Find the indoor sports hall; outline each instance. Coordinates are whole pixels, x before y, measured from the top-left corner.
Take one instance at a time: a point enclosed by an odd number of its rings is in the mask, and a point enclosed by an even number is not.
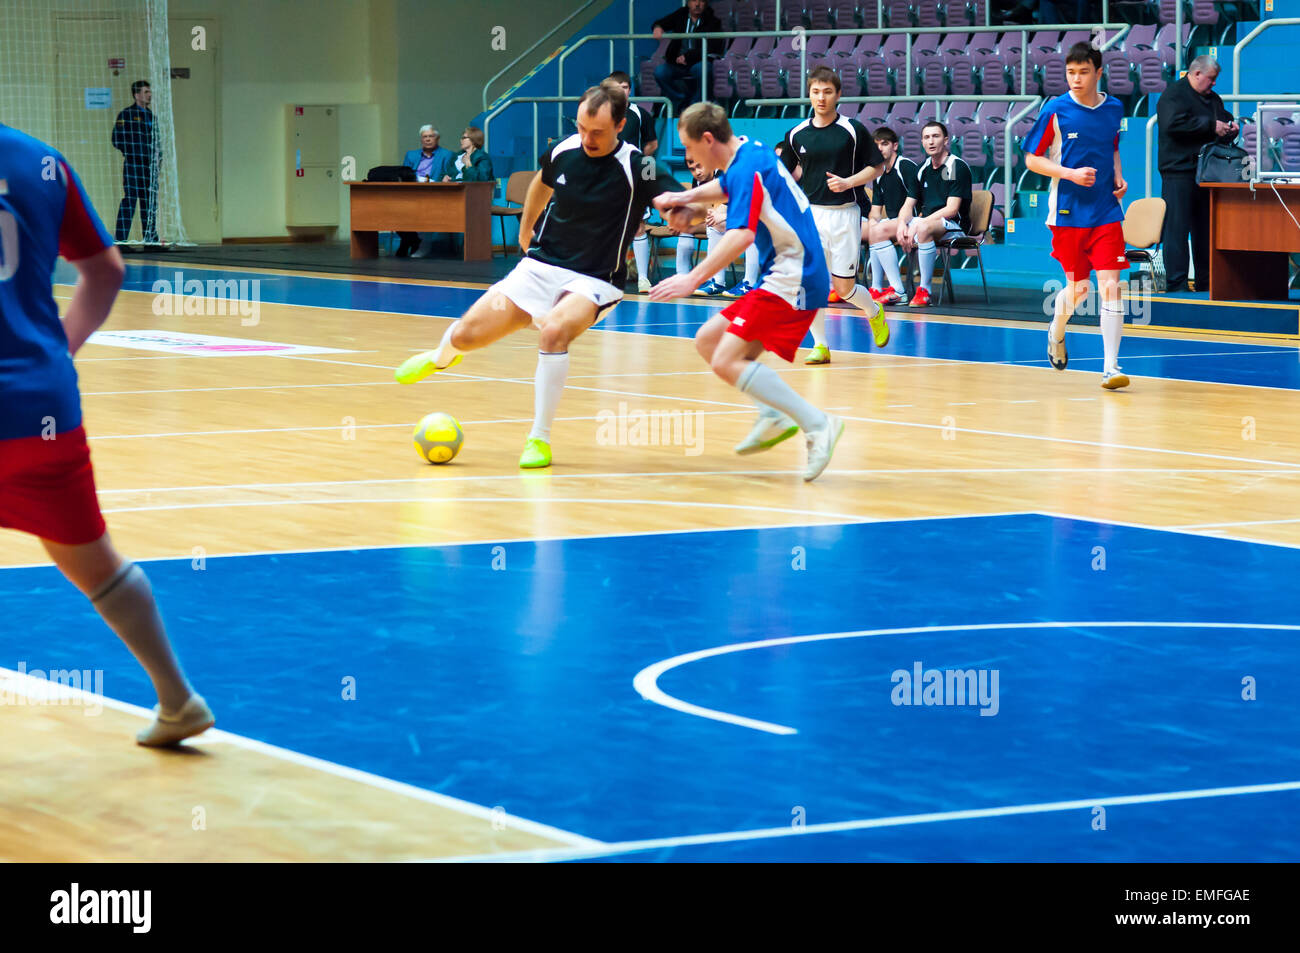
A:
[[[1121,359],[1130,386],[1104,391],[1096,311],[1069,324],[1069,367],[1051,368],[1043,337],[1059,276],[1036,205],[1045,194],[1016,157],[998,231],[952,257],[946,299],[929,308],[887,307],[891,341],[877,348],[861,310],[830,305],[828,365],[765,359],[796,392],[847,422],[829,469],[805,483],[803,439],[740,457],[755,406],[702,362],[692,336],[728,302],[700,295],[659,304],[634,290],[573,347],[548,468],[523,471],[516,461],[533,415],[537,333],[525,329],[410,387],[395,383],[394,368],[438,339],[520,256],[513,217],[490,221],[489,257],[472,261],[469,224],[416,259],[394,257],[400,226],[363,229],[347,185],[419,144],[414,129],[437,109],[444,144],[498,108],[486,149],[496,167],[492,205],[506,206],[510,174],[532,169],[536,110],[548,140],[587,84],[634,56],[635,101],[655,102],[652,22],[677,3],[540,3],[513,26],[507,4],[482,4],[446,39],[424,7],[401,0],[322,4],[329,14],[306,26],[290,5],[138,1],[167,22],[171,53],[131,52],[119,77],[74,77],[77,116],[30,131],[68,156],[111,234],[121,191],[107,130],[144,63],[176,126],[160,181],[156,243],[130,232],[124,282],[108,321],[75,357],[101,508],[116,546],[146,570],[180,659],[217,716],[216,727],[168,752],[133,744],[155,701],[148,677],[31,536],[0,531],[0,753],[0,857],[13,861],[1300,861],[1300,705],[1300,301],[1290,285],[1300,234],[1269,223],[1285,278],[1282,297],[1241,298],[1129,284]],[[1204,23],[1175,10],[1176,67],[1213,46],[1229,81],[1234,47],[1268,18],[1296,17],[1243,46],[1242,96],[1228,111],[1295,98],[1300,77],[1261,65],[1300,19],[1271,1]],[[878,40],[891,24],[923,43],[931,4],[821,4],[721,4],[729,33],[833,30]],[[291,131],[296,105],[348,107],[329,186],[335,221],[298,226]],[[782,66],[781,89],[748,88],[762,69],[730,75],[737,132],[772,139],[801,118],[798,58]],[[88,62],[113,51],[84,20],[23,2],[23,50],[39,56],[46,30],[81,38]],[[1295,211],[1300,179],[1289,130],[1269,141],[1273,164],[1254,201]],[[437,411],[458,420],[465,441],[449,464],[432,465],[412,446],[415,423]],[[1113,34],[1165,26],[1163,3],[1091,8]],[[436,57],[454,41],[483,47],[444,64],[457,84],[419,73],[412,20]],[[1154,104],[1130,114],[1129,199],[1145,196],[1142,136]],[[945,28],[1016,34],[973,3],[963,24],[949,2]],[[672,126],[659,117],[660,160],[688,182]],[[60,260],[52,294],[66,309],[78,272]],[[82,86],[112,90],[110,112],[83,111]],[[104,127],[97,146],[79,142],[72,127],[89,116]],[[672,272],[671,238],[654,250],[654,280]],[[904,106],[911,59],[884,96]],[[188,82],[204,82],[217,107],[203,114]],[[1134,50],[1135,103],[1151,79]],[[511,35],[507,51],[489,49],[498,21]],[[371,156],[348,143],[392,134]],[[989,146],[986,185],[1007,171]],[[133,4],[97,4],[114,24]],[[209,50],[192,49],[193,26],[205,26]],[[0,97],[7,124],[25,102]]]

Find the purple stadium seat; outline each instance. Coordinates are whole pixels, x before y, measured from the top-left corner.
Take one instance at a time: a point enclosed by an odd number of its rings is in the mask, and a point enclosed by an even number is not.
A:
[[[966,47],[967,52],[976,67],[981,66],[987,59],[998,57],[998,48],[997,35],[993,33],[978,33],[972,35]]]
[[[912,61],[914,66],[919,68],[928,58],[935,58],[940,56],[940,34],[919,34],[912,46]]]
[[[1059,51],[1063,57],[1073,45],[1079,42],[1087,43],[1091,43],[1091,34],[1087,31],[1065,31],[1062,36],[1059,45]]]
[[[758,29],[769,31],[777,29],[776,22],[776,0],[755,0],[755,15]]]
[[[944,121],[951,129],[962,128],[976,124],[976,117],[978,104],[973,102],[954,102],[948,108]]]
[[[855,9],[855,19],[860,22],[863,29],[876,29],[883,26],[880,20],[878,5],[874,0],[858,0]],[[843,13],[840,20],[843,21]]]
[[[965,52],[970,38],[968,34],[956,33],[941,36],[942,38],[937,46],[941,55],[947,55],[957,52]]]
[[[859,38],[855,35],[851,34],[842,34],[834,38],[828,50],[828,54],[832,57],[841,57],[848,58],[852,56],[855,47]]]
[[[1060,57],[1060,44],[1061,34],[1057,31],[1039,31],[1029,34],[1028,57],[1030,63],[1040,67],[1049,60]]]
[[[1010,92],[1014,95],[1038,95],[1040,91],[1036,73],[1031,63],[1025,72],[1022,85],[1021,64],[1018,59],[1012,62],[1009,68]]]
[[[1108,50],[1103,53],[1103,66],[1105,74],[1105,89],[1108,94],[1123,97],[1129,96],[1134,92],[1135,88],[1131,73],[1131,62],[1127,54],[1118,50]]]
[[[755,63],[759,60],[771,57],[776,44],[775,38],[770,36],[756,38],[748,56],[751,63]]]
[[[1175,55],[1176,43],[1174,25],[1170,23],[1160,28],[1156,35],[1154,47],[1163,65],[1172,71],[1175,65]],[[1190,36],[1191,25],[1185,22],[1181,47],[1185,50]],[[1184,56],[1184,67],[1188,59]]]
[[[1066,76],[1066,67],[1063,59],[1050,59],[1043,65],[1041,75],[1043,96],[1053,97],[1063,95],[1069,88]]]
[[[916,123],[904,123],[896,125],[887,122],[895,131],[899,137],[901,154],[913,159],[919,163],[925,160],[922,142],[921,126]]]
[[[855,54],[869,53],[874,54],[879,53],[882,40],[881,34],[868,34],[860,37],[855,48]]]
[[[886,119],[888,112],[888,104],[878,103],[865,103],[858,117],[859,121],[873,130],[878,127],[886,124]]]
[[[1133,25],[1123,41],[1122,41],[1124,49],[1154,49],[1157,28],[1157,24]]]
[[[777,42],[772,54],[775,57],[781,60],[786,60],[791,59],[798,60],[800,56],[800,51],[795,48],[796,34],[789,34],[784,36]]]
[[[851,63],[839,63],[837,66],[834,60],[830,64],[841,78],[842,96],[863,96],[868,94],[860,85],[860,75],[856,66]]]
[[[747,59],[734,62],[733,79],[737,95],[740,99],[745,100],[756,98],[759,94],[754,78],[754,70],[753,61]]]
[[[887,117],[887,124],[899,131],[901,125],[916,122],[917,110],[917,103],[895,103]]]
[[[775,59],[768,59],[758,68],[759,92],[761,98],[782,98],[788,95],[782,77],[781,67]],[[779,110],[778,115],[785,113],[783,107],[770,107]]]
[[[990,227],[995,226],[1001,219],[1001,227],[1005,229],[1006,221],[1006,205],[1005,186],[1003,182],[994,182],[989,187],[993,197],[993,207],[990,222]]]
[[[756,20],[754,8],[754,0],[736,0],[733,6],[733,28],[740,33],[756,29]]]
[[[721,22],[723,31],[729,32],[735,30],[734,19],[734,14],[735,0],[712,0],[710,6],[712,10]]]
[[[1003,65],[998,59],[991,59],[977,70],[980,78],[980,90],[983,95],[1007,95],[1009,90],[1007,75]]]
[[[945,63],[949,76],[952,95],[976,95],[975,72],[970,58],[964,54],[950,53],[945,58]]]
[[[1171,24],[1175,22],[1176,17],[1177,5],[1181,0],[1158,0],[1157,8],[1157,16],[1159,24]]]
[[[939,0],[916,0],[915,11],[917,26],[927,28],[939,27],[943,25],[940,20]]]
[[[909,0],[886,0],[884,7],[888,28],[895,30],[906,30],[912,26],[911,17],[911,5]]]
[[[831,10],[826,0],[812,0],[805,6],[805,12],[810,28],[814,30],[825,30],[834,28]]]
[[[889,75],[889,71],[882,60],[878,58],[872,58],[863,69],[867,82],[867,96],[890,96],[894,94]]]
[[[880,48],[880,54],[888,67],[897,69],[903,67],[906,59],[909,39],[906,33],[892,33]]]
[[[831,41],[831,37],[827,36],[810,36],[806,38],[806,52],[809,63],[814,58],[824,60],[828,58]]]
[[[731,41],[725,52],[726,59],[735,60],[746,58],[752,50],[754,39],[750,37],[737,37]]]
[[[919,92],[923,95],[932,95],[941,96],[947,94],[947,71],[944,65],[935,58],[931,58],[923,67],[921,71],[920,87]]]

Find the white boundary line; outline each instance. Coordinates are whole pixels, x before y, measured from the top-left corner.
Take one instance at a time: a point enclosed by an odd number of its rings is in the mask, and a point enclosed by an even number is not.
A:
[[[571,832],[490,809],[484,806],[445,795],[218,729],[210,729],[199,736],[187,740],[186,745],[224,743],[410,798],[533,834],[578,845],[597,846],[603,842]],[[81,689],[59,686],[63,694],[151,721],[155,714],[150,710]],[[0,666],[0,675],[13,680],[29,697],[46,698],[50,695],[50,683]]]
[[[1300,544],[1294,544],[1249,538],[1206,533],[1199,533],[1173,526],[1162,526],[1110,519],[1102,517],[1091,517],[1045,510],[1035,511],[1035,515],[1105,525],[1110,525],[1177,534],[1205,539],[1214,539],[1247,544],[1266,546],[1296,550],[1300,550]]]
[[[665,672],[702,659],[752,650],[814,642],[891,635],[912,635],[942,632],[1083,628],[1203,628],[1300,631],[1300,625],[1207,622],[1137,621],[1052,621],[969,624],[865,630],[778,638],[725,645],[678,655],[647,666],[634,677],[633,688],[647,701],[690,715],[773,734],[796,735],[798,729],[698,706],[669,695],[657,686],[658,680]]]
[[[429,858],[427,862],[500,862],[577,860],[650,850],[709,844],[728,843],[894,827],[917,824],[1025,815],[1129,805],[1271,793],[1300,790],[1300,780],[1273,783],[1082,799],[886,817],[819,824],[802,827],[784,827],[606,843],[599,847],[583,848],[557,848],[509,853],[448,858]]]

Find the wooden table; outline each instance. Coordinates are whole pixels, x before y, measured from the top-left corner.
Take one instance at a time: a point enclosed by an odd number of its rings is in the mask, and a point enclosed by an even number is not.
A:
[[[1288,298],[1289,254],[1300,253],[1300,229],[1290,215],[1300,221],[1300,184],[1276,184],[1277,194],[1267,182],[1259,182],[1252,193],[1249,183],[1207,183],[1202,186],[1210,191],[1210,253],[1209,298],[1213,300],[1284,300]]]
[[[464,261],[490,260],[492,253],[490,211],[495,182],[404,183],[348,182],[350,191],[351,233],[351,258],[378,258],[378,231],[386,231],[463,233]]]

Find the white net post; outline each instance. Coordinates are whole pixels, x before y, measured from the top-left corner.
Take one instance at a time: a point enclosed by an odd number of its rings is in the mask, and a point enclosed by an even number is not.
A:
[[[82,180],[91,201],[107,229],[123,244],[190,244],[182,225],[170,79],[167,0],[85,0],[75,3],[40,0],[6,0],[0,28],[0,121],[46,142],[65,155]],[[137,105],[131,91],[135,81],[147,81],[152,95],[146,111]]]

